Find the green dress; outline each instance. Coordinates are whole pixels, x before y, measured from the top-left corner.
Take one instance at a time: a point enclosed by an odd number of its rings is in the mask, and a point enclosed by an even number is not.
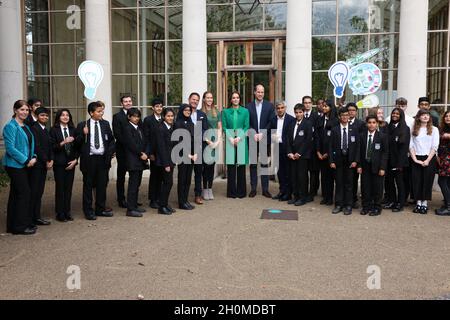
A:
[[[208,130],[205,136],[205,138],[209,140],[209,141],[216,142],[218,138],[217,135],[218,124],[221,120],[221,114],[218,110],[216,116],[214,116],[212,112],[208,111],[207,113],[206,111],[208,126]],[[204,162],[207,164],[213,164],[218,162],[219,158],[219,152],[216,152],[216,149],[213,149],[208,152],[204,153]]]
[[[249,129],[249,113],[247,109],[241,106],[239,108],[235,109],[231,107],[222,111],[222,122],[226,143],[226,152],[225,163],[228,165],[247,165],[249,161],[247,139],[247,133]],[[237,147],[233,146],[229,140],[240,136],[241,139]]]

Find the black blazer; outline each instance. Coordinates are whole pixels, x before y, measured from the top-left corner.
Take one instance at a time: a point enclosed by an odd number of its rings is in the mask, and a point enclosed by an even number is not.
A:
[[[358,131],[358,133],[362,133],[365,130],[367,130],[366,123],[360,119],[359,118],[355,118],[352,125],[350,125]]]
[[[269,101],[263,100],[261,113],[260,120],[259,129],[258,126],[258,120],[255,101],[250,102],[246,107],[249,112],[250,118],[249,117],[250,124],[250,128],[255,130],[258,134],[262,129],[266,129],[266,130],[270,127],[270,123],[274,116],[276,116],[275,113],[273,104]],[[267,140],[267,144],[271,144],[271,137],[268,133]]]
[[[128,125],[129,121],[127,116],[123,110],[122,108],[120,111],[115,114],[114,114],[112,123],[113,131],[114,136],[116,140],[116,148],[117,158],[121,160],[125,160],[124,153],[127,142],[125,138],[125,129]]]
[[[31,128],[36,122],[37,124],[37,121],[35,121],[30,112],[29,114],[24,122],[27,125]]]
[[[155,151],[157,132],[161,123],[163,122],[162,118],[161,117],[161,122],[158,122],[154,115],[150,115],[152,116],[148,116],[144,119],[143,126],[143,130],[147,145],[146,146],[146,153],[148,156],[153,155],[155,155]]]
[[[408,157],[410,140],[411,136],[410,130],[408,126],[404,124],[403,126],[399,124],[396,128],[392,123],[388,128],[389,132],[388,140],[389,138],[389,159],[388,163],[391,168],[403,168],[409,166],[409,161]]]
[[[338,165],[342,164],[341,142],[342,141],[340,124],[331,129],[331,140],[329,146],[329,162]],[[354,162],[359,163],[360,159],[360,143],[359,134],[356,129],[352,128],[352,126],[348,126],[348,159],[350,163]]]
[[[326,126],[324,126],[325,122],[325,118],[326,117],[322,116],[318,119],[316,129],[314,134],[315,150],[316,152],[320,152],[322,154],[328,154],[330,146],[331,138],[331,129],[339,124],[338,118],[334,118],[327,121]]]
[[[202,134],[202,139],[203,141],[203,136],[206,131],[208,130],[208,126],[207,115],[202,111],[201,110],[197,110],[197,123],[194,123],[194,126],[201,126]],[[178,112],[176,122],[180,121],[182,118],[182,113],[180,112]]]
[[[157,131],[156,146],[155,150],[156,156],[156,165],[164,168],[168,166],[172,168],[174,167],[174,163],[172,162],[171,155],[174,143],[171,141],[171,137],[173,130],[173,125],[169,130],[164,122],[163,122],[159,127]]]
[[[131,123],[127,123],[129,124],[124,128],[124,136],[127,142],[124,146],[125,147],[125,151],[126,167],[128,171],[134,171],[145,170],[148,166],[148,161],[145,161],[140,158],[142,153],[145,153],[147,144],[145,136],[141,126],[136,129]]]
[[[88,133],[87,137],[83,134],[83,130],[86,125],[90,131],[90,123],[91,119],[79,123],[76,130],[76,144],[79,150],[80,156],[80,170],[83,172],[87,170],[87,161],[89,161],[90,155],[90,138],[91,132]],[[100,133],[102,137],[105,150],[104,157],[105,155],[105,166],[110,169],[111,166],[111,161],[112,157],[116,151],[115,142],[114,138],[109,122],[106,120],[100,120],[99,123],[100,129]]]
[[[50,128],[50,137],[53,150],[54,158],[54,166],[62,166],[67,167],[69,162],[74,160],[79,157],[79,153],[77,147],[76,149],[75,141],[69,144],[68,145],[68,152],[63,145],[61,148],[60,144],[64,139],[64,137],[60,126]],[[75,127],[68,127],[68,135],[75,138]]]
[[[305,120],[309,121],[312,125],[313,127],[317,127],[320,117],[317,111],[311,110],[309,114],[309,116],[307,120],[305,117]],[[305,114],[306,116],[306,113]]]
[[[53,160],[53,150],[51,145],[49,132],[46,128],[42,129],[42,128],[38,122],[35,122],[31,128],[31,130],[35,138],[35,152],[37,159],[36,167],[41,168],[46,168],[47,162]]]
[[[289,114],[286,113],[283,125],[282,132],[282,141],[284,142],[279,145],[280,154],[286,155],[286,145],[288,141],[288,130],[292,124],[293,122],[295,127],[295,125],[296,121],[294,117]],[[276,114],[270,121],[268,129],[268,133],[269,135],[271,130],[277,130],[278,128],[278,117]]]
[[[389,154],[389,147],[388,136],[383,133],[376,131],[373,137],[372,146],[372,151],[371,162],[369,163],[365,162],[366,156],[367,147],[368,139],[368,132],[366,129],[360,136],[360,160],[361,158],[360,166],[365,170],[371,170],[372,174],[377,174],[381,170],[386,170]]]
[[[294,121],[289,127],[287,134],[286,154],[293,154],[297,153],[301,155],[301,159],[309,159],[312,157],[313,149],[313,142],[312,138],[313,134],[312,127],[311,123],[305,119],[300,124],[299,132],[294,139],[295,129],[297,121]]]

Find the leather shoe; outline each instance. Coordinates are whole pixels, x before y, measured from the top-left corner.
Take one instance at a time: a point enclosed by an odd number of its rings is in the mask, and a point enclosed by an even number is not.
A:
[[[94,221],[92,220],[97,220],[97,219],[96,215],[92,214],[89,214],[84,217],[88,220]]]
[[[195,199],[195,203],[199,205],[202,205],[203,203],[202,197],[200,196],[196,196]]]
[[[132,211],[135,211],[142,213],[145,213],[147,211],[145,209],[141,208],[137,208]]]
[[[292,198],[288,195],[283,195],[279,200],[279,201],[284,202],[288,201]]]
[[[151,201],[149,205],[151,209],[152,208],[155,209],[159,209],[160,206],[159,205],[156,201]]]
[[[341,212],[342,212],[342,208],[341,206],[337,206],[332,210],[332,214],[337,214]]]
[[[249,194],[249,196],[250,198],[254,198],[256,195],[256,190],[252,190]]]
[[[128,205],[126,201],[119,201],[118,204],[120,208],[128,208]]]
[[[179,207],[179,209],[184,210],[193,210],[191,206],[190,206],[186,203],[182,204],[180,204]]]
[[[46,226],[51,224],[51,222],[43,219],[36,219],[34,222],[35,225]]]
[[[327,201],[328,200],[324,199],[320,202],[320,205],[326,205]]]
[[[167,207],[160,207],[158,210],[159,215],[160,214],[167,215],[172,215],[172,211]]]
[[[281,193],[279,193],[271,198],[274,200],[278,200],[281,199],[284,195]]]
[[[362,215],[366,215],[370,213],[370,210],[366,208],[363,208],[360,213]]]
[[[70,213],[65,215],[65,219],[68,221],[74,221],[74,220],[71,214]]]
[[[305,199],[305,203],[309,203],[314,201],[314,197],[309,196]]]
[[[344,215],[351,215],[352,213],[352,207],[347,207],[342,211],[344,211]]]
[[[195,206],[190,203],[191,202],[186,202],[186,205],[192,209],[192,210],[195,209]]]
[[[263,191],[262,195],[267,198],[271,199],[272,197],[271,193],[268,191]]]
[[[294,205],[297,206],[302,206],[306,204],[306,201],[304,200],[300,200],[296,201]]]
[[[395,206],[395,203],[391,202],[386,204],[383,206],[383,209],[391,209],[395,208],[396,204]]]
[[[296,203],[299,199],[296,199],[294,198],[288,201],[289,206],[290,205],[292,205]]]
[[[69,220],[64,216],[57,215],[56,218],[57,221],[62,222],[66,222]]]
[[[113,217],[113,213],[112,212],[108,212],[104,211],[103,212],[99,212],[95,213],[96,216],[101,217]]]
[[[130,217],[134,217],[138,218],[143,217],[143,214],[140,212],[133,210],[128,210],[126,214],[126,216]]]
[[[176,210],[169,206],[166,207],[173,213],[177,212],[176,211]]]
[[[113,209],[109,207],[105,207],[104,213],[105,212],[113,212]]]
[[[396,206],[392,208],[392,212],[401,212],[405,209],[400,205],[396,205]]]
[[[369,216],[379,216],[381,214],[381,210],[377,209],[372,209],[369,214]]]
[[[21,231],[13,231],[12,234],[15,235],[32,235],[36,233],[36,229],[30,228],[26,228],[25,230]]]

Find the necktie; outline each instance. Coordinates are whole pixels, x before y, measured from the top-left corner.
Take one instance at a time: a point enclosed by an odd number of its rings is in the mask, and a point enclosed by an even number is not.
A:
[[[301,122],[297,122],[297,128],[295,133],[294,140],[299,134],[300,130],[300,126]]]
[[[366,159],[369,163],[371,161],[372,153],[372,135],[369,135],[368,144],[366,154]]]
[[[96,120],[95,125],[94,142],[95,149],[99,149],[100,147],[100,143],[99,130],[98,123]]]
[[[139,136],[141,140],[143,139],[142,134],[139,128],[135,129],[138,131]]]
[[[348,150],[348,137],[346,129],[348,128],[343,128],[343,133],[342,150],[343,154],[346,155]]]
[[[70,144],[65,144],[64,146],[66,154],[68,155],[70,152]],[[64,132],[64,139],[67,139],[68,137],[67,128],[63,128]]]

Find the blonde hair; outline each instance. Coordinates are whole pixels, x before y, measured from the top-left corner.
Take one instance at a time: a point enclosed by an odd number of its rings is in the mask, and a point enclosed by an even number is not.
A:
[[[201,111],[202,111],[206,114],[207,114],[206,103],[205,99],[207,94],[211,94],[213,97],[213,102],[214,100],[214,96],[212,92],[208,91],[207,91],[203,94],[202,101],[202,106]],[[211,112],[214,118],[218,116],[218,110],[217,106],[213,104],[211,107]]]

